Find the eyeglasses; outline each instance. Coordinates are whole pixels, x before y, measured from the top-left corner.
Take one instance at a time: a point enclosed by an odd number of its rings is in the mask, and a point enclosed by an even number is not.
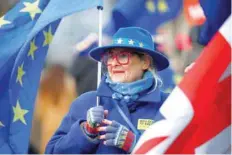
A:
[[[102,61],[105,65],[109,66],[112,65],[112,64],[114,60],[115,58],[117,62],[117,63],[121,65],[125,65],[129,64],[130,60],[132,55],[137,54],[138,56],[145,55],[137,52],[127,51],[122,51],[120,52],[115,53],[113,52],[107,52],[102,55]]]

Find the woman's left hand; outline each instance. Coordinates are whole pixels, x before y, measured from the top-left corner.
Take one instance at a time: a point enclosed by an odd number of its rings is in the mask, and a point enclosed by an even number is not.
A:
[[[103,144],[110,146],[115,146],[124,150],[125,151],[130,153],[134,147],[136,142],[135,136],[132,131],[131,131],[126,127],[119,123],[115,121],[111,121],[106,119],[105,118],[102,122],[108,126],[100,127],[99,128],[98,126],[97,131],[104,131],[105,133],[104,135],[100,135],[99,139],[100,139],[104,140]]]

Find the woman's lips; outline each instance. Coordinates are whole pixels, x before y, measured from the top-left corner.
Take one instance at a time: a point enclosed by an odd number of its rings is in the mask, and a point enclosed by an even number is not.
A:
[[[111,71],[115,74],[116,73],[124,73],[126,71]]]

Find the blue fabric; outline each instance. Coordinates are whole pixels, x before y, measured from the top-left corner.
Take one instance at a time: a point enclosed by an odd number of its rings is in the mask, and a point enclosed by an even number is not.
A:
[[[204,45],[208,44],[208,43],[221,26],[227,18],[231,13],[231,0],[200,0],[199,2],[203,9],[206,19],[205,23],[200,27],[200,31],[199,33],[198,40],[200,44]]]
[[[176,84],[175,78],[175,74],[171,67],[170,66],[164,70],[161,71],[157,73],[160,77],[161,78],[163,83],[160,89],[165,92],[170,92],[175,88]]]
[[[143,78],[140,80],[134,82],[128,83],[122,83],[116,82],[118,83],[113,82],[110,78],[108,73],[107,75],[106,82],[109,86],[114,92],[112,95],[112,98],[118,100],[122,100],[126,103],[128,103],[132,101],[134,101],[139,97],[139,93],[143,92],[144,91],[149,89],[153,85],[154,79],[154,78],[151,72],[150,71],[146,71],[148,72],[145,72]]]
[[[100,96],[100,103],[104,108],[104,109],[109,111],[107,119],[116,121],[131,130],[129,126],[121,116],[116,108],[113,103],[112,94],[113,93],[111,89],[105,82],[105,76],[103,78],[97,92],[96,91],[88,92],[78,97],[71,105],[69,113],[65,117],[62,122],[60,126],[51,139],[48,144],[46,148],[46,153],[54,153],[58,154],[63,153],[67,154],[72,153],[80,154],[85,153],[92,154],[96,153],[97,154],[126,154],[126,152],[116,147],[109,146],[105,146],[101,140],[100,145],[88,140],[82,131],[80,125],[81,120],[85,120],[86,114],[88,109],[96,105],[96,95]],[[168,94],[164,94],[157,89],[147,93],[144,92],[139,99],[129,106],[125,104],[121,105],[120,104],[121,108],[125,114],[131,121],[136,128],[138,124],[138,119],[155,119],[156,114],[164,101],[167,98]]]
[[[45,34],[48,33],[54,34],[60,22],[60,18],[75,12],[102,5],[102,0],[70,0],[68,3],[63,0],[22,0],[4,16],[3,20],[7,21],[6,24],[0,26],[0,86],[0,138],[0,153],[8,154],[17,153],[27,153],[29,144],[31,124],[33,115],[34,105],[40,78],[50,41],[46,43],[45,39],[48,39]],[[38,13],[32,18],[28,12],[23,12],[26,5],[24,4],[33,4],[37,6],[41,13]],[[38,48],[34,51],[34,55],[29,53],[32,43]],[[21,76],[18,76],[18,70],[21,70]],[[21,114],[21,117],[17,117],[17,114]],[[31,7],[34,9],[37,7]],[[34,11],[34,13],[38,11]]]
[[[168,67],[169,66],[169,62],[165,55],[164,55],[160,52],[158,52],[157,47],[154,43],[151,34],[146,30],[139,27],[126,27],[124,28],[120,28],[113,36],[113,40],[111,44],[106,46],[98,47],[91,50],[89,54],[92,58],[98,61],[101,61],[101,58],[102,54],[112,48],[131,48],[147,54],[152,57],[153,63],[158,71],[160,71]]]
[[[183,0],[163,0],[165,3],[167,7],[167,11],[161,11],[158,2],[160,2],[160,0],[133,0],[133,2],[130,1],[132,0],[121,0],[116,3],[112,13],[112,17],[110,21],[105,28],[103,32],[111,37],[119,28],[133,26],[137,26],[145,29],[151,33],[154,34],[156,33],[156,29],[162,24],[169,21],[174,19],[181,12],[183,4]]]

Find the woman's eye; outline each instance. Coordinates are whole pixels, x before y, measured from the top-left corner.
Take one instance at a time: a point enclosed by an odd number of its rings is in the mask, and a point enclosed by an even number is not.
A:
[[[126,54],[120,54],[120,58],[127,58],[129,56]]]

